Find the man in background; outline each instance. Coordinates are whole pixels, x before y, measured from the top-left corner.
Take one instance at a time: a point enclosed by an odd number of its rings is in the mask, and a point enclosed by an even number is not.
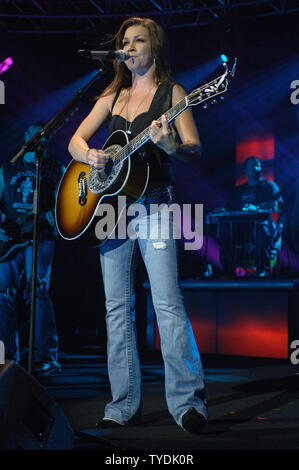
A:
[[[224,230],[222,244],[221,256],[223,265],[229,272],[233,272],[237,267],[235,265],[236,257],[231,251],[231,249],[236,251],[236,246],[240,247],[244,254],[242,260],[246,267],[252,267],[256,269],[256,273],[260,278],[270,273],[272,268],[278,263],[282,237],[284,201],[279,188],[276,183],[262,177],[262,168],[259,159],[254,156],[249,156],[244,163],[245,168],[245,172],[248,178],[247,182],[236,187],[230,196],[226,208],[227,211],[247,211],[254,215],[266,210],[271,210],[273,214],[277,214],[277,220],[260,222],[254,226],[249,223],[245,226],[244,222],[239,222],[239,228],[235,222],[234,232],[229,234],[227,230]],[[249,247],[250,243],[253,248],[251,253]]]
[[[32,266],[33,197],[34,193],[36,173],[35,166],[35,152],[28,152],[14,163],[7,162],[0,169],[0,310],[0,338],[5,344],[6,359],[20,361],[19,333],[18,296],[26,303],[30,303],[30,293]],[[63,166],[60,162],[49,157],[45,151],[41,167],[40,206],[37,269],[36,311],[35,330],[34,373],[48,374],[59,371],[61,367],[57,361],[58,343],[55,314],[52,301],[49,294],[52,263],[54,254],[55,240],[57,233],[54,216],[55,198],[59,183],[63,173]],[[25,133],[25,143],[43,127],[43,123],[34,123],[28,127]]]

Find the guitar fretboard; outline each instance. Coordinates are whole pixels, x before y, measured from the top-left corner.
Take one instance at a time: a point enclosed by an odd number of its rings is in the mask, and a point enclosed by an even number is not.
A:
[[[121,161],[127,158],[139,148],[145,144],[150,138],[150,126],[146,127],[140,134],[133,139],[119,151],[115,159]],[[165,113],[168,122],[171,122],[188,107],[187,103],[188,103],[187,97],[185,97]],[[157,122],[161,122],[161,118],[159,118]]]

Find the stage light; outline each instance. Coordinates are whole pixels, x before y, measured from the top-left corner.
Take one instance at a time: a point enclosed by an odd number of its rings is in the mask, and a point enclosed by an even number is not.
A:
[[[201,85],[219,66],[218,57],[214,58],[200,65],[186,70],[180,73],[175,76],[176,81],[182,84],[186,90],[191,90],[197,86]]]
[[[0,74],[4,73],[6,71],[10,68],[13,63],[13,59],[11,57],[7,57],[7,58],[3,60],[0,64]]]
[[[225,54],[221,54],[220,57],[221,62],[223,63],[227,63],[228,61],[227,56]]]

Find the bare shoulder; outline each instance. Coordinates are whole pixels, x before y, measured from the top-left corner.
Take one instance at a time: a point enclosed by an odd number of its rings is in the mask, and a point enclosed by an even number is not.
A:
[[[173,86],[172,97],[172,101],[174,104],[176,103],[185,97],[187,93],[186,93],[185,89],[179,84],[177,83]]]
[[[110,112],[112,107],[112,105],[116,95],[116,92],[112,92],[112,93],[101,95],[98,99],[95,105],[95,108],[105,108],[107,112]]]

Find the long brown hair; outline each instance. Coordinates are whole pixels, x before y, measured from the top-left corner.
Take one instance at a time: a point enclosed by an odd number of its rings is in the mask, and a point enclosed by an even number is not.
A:
[[[146,28],[149,33],[151,44],[151,50],[152,54],[155,59],[156,66],[154,72],[154,80],[157,85],[163,83],[174,83],[171,73],[168,57],[167,42],[163,28],[153,20],[149,18],[132,17],[125,20],[121,25],[118,31],[111,41],[115,41],[116,50],[122,49],[123,45],[123,39],[126,29],[132,26],[140,25]],[[116,92],[122,88],[129,88],[132,83],[132,75],[124,63],[121,63],[116,60],[114,62],[114,79],[101,95],[104,96]]]

